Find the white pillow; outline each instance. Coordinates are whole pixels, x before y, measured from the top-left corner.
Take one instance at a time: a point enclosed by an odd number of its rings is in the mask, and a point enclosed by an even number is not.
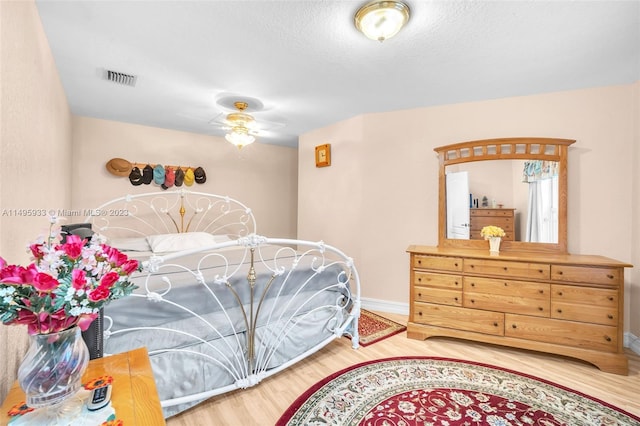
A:
[[[129,238],[115,238],[107,240],[107,244],[121,251],[140,251],[142,252],[151,250],[149,243],[147,241],[146,237],[131,237]]]
[[[214,245],[214,244],[230,240],[229,236],[223,235],[215,236],[205,232],[189,232],[185,233],[161,234],[146,237],[151,250],[155,253],[162,253],[201,248],[199,247]]]

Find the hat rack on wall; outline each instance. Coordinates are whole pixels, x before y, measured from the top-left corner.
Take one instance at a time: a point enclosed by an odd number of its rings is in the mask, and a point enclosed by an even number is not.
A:
[[[154,183],[161,186],[164,190],[172,186],[193,185],[193,183],[202,184],[206,182],[206,174],[202,166],[164,165],[157,163],[144,163],[130,162],[121,158],[113,158],[106,163],[106,168],[108,172],[116,176],[123,177],[128,177],[132,185],[136,186]]]
[[[159,165],[166,168],[170,168],[176,170],[179,168],[186,172],[189,168],[194,170],[200,166],[194,166],[172,165],[166,165],[150,163],[138,163],[132,162],[134,163],[130,163],[133,167],[137,167],[141,169],[147,166],[148,165],[153,168],[154,168]]]

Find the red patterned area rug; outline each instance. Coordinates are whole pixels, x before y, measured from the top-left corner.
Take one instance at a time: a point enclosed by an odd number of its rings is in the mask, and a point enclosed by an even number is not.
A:
[[[389,337],[402,332],[406,330],[406,326],[395,322],[369,311],[361,309],[358,325],[359,340],[359,344],[364,347],[372,344]]]
[[[491,425],[500,426],[531,425],[549,426],[554,425],[578,426],[609,425],[640,425],[639,417],[599,400],[557,384],[510,370],[479,363],[436,357],[400,357],[377,360],[356,365],[331,375],[310,388],[294,402],[275,425],[335,425],[402,426],[426,425],[451,426]]]

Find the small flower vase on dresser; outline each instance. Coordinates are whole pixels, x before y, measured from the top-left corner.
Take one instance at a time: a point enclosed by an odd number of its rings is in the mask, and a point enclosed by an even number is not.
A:
[[[489,237],[490,255],[498,255],[499,253],[500,245],[501,241],[501,237]]]
[[[77,325],[63,331],[46,334],[38,334],[30,335],[30,347],[18,370],[18,381],[26,396],[26,404],[31,408],[37,409],[31,418],[45,421],[49,424],[57,424],[54,420],[68,417],[82,409],[82,400],[72,401],[73,397],[81,387],[81,379],[89,361],[89,351],[81,335],[81,330]]]

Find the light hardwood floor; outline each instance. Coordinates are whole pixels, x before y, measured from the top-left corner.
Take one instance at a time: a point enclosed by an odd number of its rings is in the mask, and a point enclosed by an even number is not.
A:
[[[352,365],[370,360],[399,356],[436,356],[475,361],[511,369],[555,382],[612,404],[640,417],[640,356],[627,350],[630,370],[628,377],[601,372],[592,365],[573,359],[527,351],[445,338],[431,338],[424,341],[408,339],[405,332],[369,346],[353,350],[347,338],[338,339],[314,355],[251,388],[219,396],[167,420],[167,426],[203,426],[222,425],[226,426],[273,425],[281,415],[297,397],[314,384],[330,374]],[[378,313],[397,322],[406,323],[408,317],[401,315]]]

